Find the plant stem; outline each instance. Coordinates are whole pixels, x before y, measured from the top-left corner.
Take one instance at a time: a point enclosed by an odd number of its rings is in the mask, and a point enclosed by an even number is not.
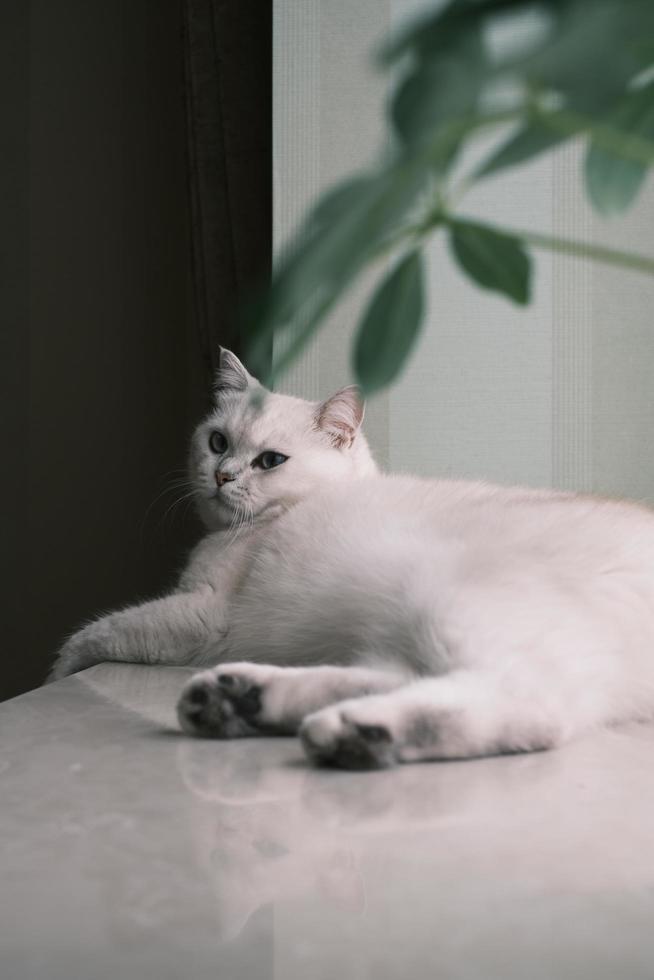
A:
[[[654,163],[654,142],[632,133],[621,131],[612,126],[596,122],[591,118],[567,109],[558,109],[552,113],[540,112],[533,114],[542,124],[555,131],[571,136],[583,134],[590,136],[598,147],[617,156],[648,167]]]
[[[568,240],[526,231],[516,232],[510,231],[511,234],[515,234],[531,245],[580,258],[590,259],[648,274],[654,275],[654,258],[643,256],[589,243]]]
[[[654,258],[626,252],[595,244],[560,238],[532,231],[488,225],[483,226],[499,234],[511,235],[520,240],[535,247],[558,252],[582,259],[589,259],[647,274],[654,275]],[[457,219],[479,223],[473,219],[468,219],[462,216],[449,218],[447,224],[456,224]]]

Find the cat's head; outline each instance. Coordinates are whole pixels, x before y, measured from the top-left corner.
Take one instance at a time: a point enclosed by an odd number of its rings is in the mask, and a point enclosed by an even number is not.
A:
[[[194,432],[191,445],[190,470],[200,515],[208,528],[214,530],[281,513],[326,485],[371,474],[377,469],[360,427],[363,417],[363,406],[356,387],[345,387],[324,402],[313,402],[267,391],[252,377],[234,354],[222,349],[215,389],[215,408]]]

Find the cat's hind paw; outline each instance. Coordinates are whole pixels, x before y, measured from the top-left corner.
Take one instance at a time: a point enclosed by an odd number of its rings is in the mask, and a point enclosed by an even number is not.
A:
[[[361,701],[355,700],[328,707],[306,717],[300,728],[299,735],[305,751],[310,760],[319,764],[348,769],[360,770],[389,768],[398,762],[397,748],[391,729],[370,713],[370,703],[375,699],[367,698]]]
[[[180,726],[186,733],[196,736],[228,739],[260,734],[258,721],[261,711],[262,687],[253,681],[246,670],[239,670],[239,665],[227,665],[204,671],[193,676],[183,690],[177,706],[177,713]]]

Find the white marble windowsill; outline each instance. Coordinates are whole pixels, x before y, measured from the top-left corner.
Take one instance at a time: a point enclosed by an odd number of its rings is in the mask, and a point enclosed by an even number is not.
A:
[[[556,752],[456,763],[409,766],[394,771],[364,774],[311,770],[293,738],[227,742],[192,740],[178,733],[172,710],[186,670],[105,664],[0,705],[0,821],[3,856],[0,872],[0,975],[7,980],[296,980],[319,977],[347,980],[616,980],[651,980],[654,975],[654,726],[640,725],[602,732]]]

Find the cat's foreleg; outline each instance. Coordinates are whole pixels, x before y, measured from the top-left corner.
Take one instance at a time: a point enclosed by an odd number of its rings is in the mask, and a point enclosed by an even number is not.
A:
[[[225,604],[211,587],[192,592],[178,592],[167,597],[115,612],[92,622],[73,635],[59,651],[48,680],[56,680],[104,661],[119,661],[154,664],[192,665],[215,661],[215,651],[225,630]]]
[[[516,692],[506,688],[498,678],[481,672],[459,671],[441,677],[417,680],[394,691],[365,698],[354,698],[330,706],[306,717],[299,731],[306,753],[313,761],[345,768],[383,768],[396,764],[436,759],[461,759],[504,753],[540,750],[553,747],[564,740],[566,733],[555,705],[539,699],[537,692]]]
[[[229,738],[262,734],[295,734],[305,716],[346,698],[360,698],[392,690],[406,682],[406,676],[391,671],[361,667],[322,666],[310,667],[284,667],[244,662],[220,665],[194,675],[184,688],[178,706],[178,715],[181,727],[190,734],[208,737]]]

